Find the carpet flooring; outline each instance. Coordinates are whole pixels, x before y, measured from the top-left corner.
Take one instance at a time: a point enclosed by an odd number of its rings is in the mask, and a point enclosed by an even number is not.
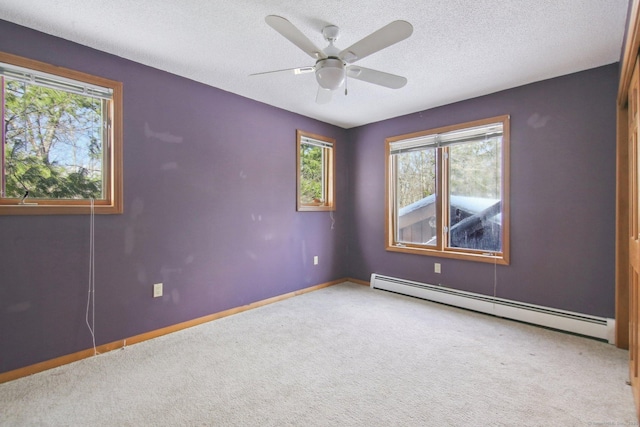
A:
[[[424,426],[581,426],[638,425],[630,386],[626,385],[629,353],[606,343],[347,283],[319,290],[0,385],[0,426]]]

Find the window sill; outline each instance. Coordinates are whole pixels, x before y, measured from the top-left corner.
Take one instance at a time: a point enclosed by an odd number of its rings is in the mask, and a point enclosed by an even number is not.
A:
[[[297,210],[300,211],[336,211],[335,206],[325,205],[300,205],[302,206],[298,206]]]
[[[421,247],[398,245],[387,245],[386,250],[392,252],[406,253],[427,256],[456,259],[494,264],[503,265],[509,265],[509,260],[504,258],[503,254],[491,255],[487,253],[461,252],[457,252],[450,250],[444,251],[436,249],[430,249]]]
[[[0,215],[74,215],[91,214],[91,206],[88,204],[75,205],[69,204],[60,205],[44,204],[35,204],[36,202],[31,202],[32,204],[0,204]],[[94,204],[94,214],[123,214],[122,206]]]

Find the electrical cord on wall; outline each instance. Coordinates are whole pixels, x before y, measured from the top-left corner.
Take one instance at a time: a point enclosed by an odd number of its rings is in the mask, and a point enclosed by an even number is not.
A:
[[[94,233],[95,228],[94,224],[95,218],[94,200],[93,197],[90,201],[90,227],[89,258],[89,279],[87,303],[85,319],[86,323],[91,335],[94,353],[94,356],[98,354],[96,346],[95,335],[95,231]],[[91,322],[89,321],[89,317],[90,307],[91,309]]]
[[[493,306],[494,314],[496,309],[497,288],[497,257],[495,253],[493,254],[494,258],[494,277],[493,302]]]
[[[494,294],[494,298],[497,298],[497,255],[496,257],[494,253]]]

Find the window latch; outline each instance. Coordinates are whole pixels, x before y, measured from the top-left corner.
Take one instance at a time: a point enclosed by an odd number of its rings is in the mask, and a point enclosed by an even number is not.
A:
[[[27,190],[24,195],[21,199],[19,203],[17,204],[22,205],[37,205],[37,203],[29,203],[25,202],[25,201],[29,195],[29,191]]]

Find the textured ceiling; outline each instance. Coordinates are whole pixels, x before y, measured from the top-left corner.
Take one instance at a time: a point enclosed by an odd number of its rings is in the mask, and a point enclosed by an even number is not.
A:
[[[343,127],[348,128],[427,109],[529,83],[616,62],[620,58],[628,1],[624,0],[390,0],[326,1],[276,0],[257,1],[239,0],[0,0],[0,18],[29,27],[226,90],[268,104]],[[317,85],[313,74],[293,75],[280,73],[249,77],[250,73],[313,65],[313,60],[266,24],[264,18],[272,13],[288,19],[319,47],[324,48],[326,44],[320,32],[324,25],[333,24],[340,27],[339,48],[344,48],[396,19],[408,20],[415,28],[411,37],[357,62],[361,66],[404,76],[409,82],[403,89],[393,90],[352,79],[348,81],[349,95],[335,94],[330,104],[320,105],[315,103]]]

